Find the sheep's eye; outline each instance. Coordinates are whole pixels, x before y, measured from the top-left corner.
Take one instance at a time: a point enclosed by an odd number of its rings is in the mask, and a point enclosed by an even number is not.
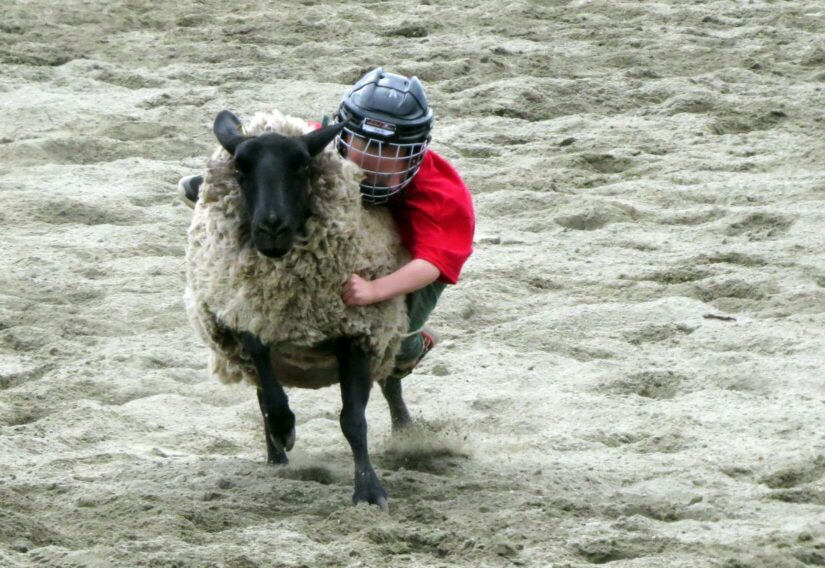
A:
[[[235,157],[234,163],[235,173],[238,175],[243,175],[244,171],[248,169],[246,162],[238,157]]]
[[[310,162],[299,162],[293,166],[295,172],[299,175],[309,175],[310,171]]]

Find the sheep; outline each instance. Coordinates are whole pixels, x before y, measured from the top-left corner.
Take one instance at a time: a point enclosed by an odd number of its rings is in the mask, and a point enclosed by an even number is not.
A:
[[[283,387],[318,388],[340,382],[343,405],[340,416],[341,428],[351,447],[355,465],[353,503],[367,502],[388,510],[387,495],[371,465],[368,454],[365,410],[373,380],[380,380],[394,426],[410,423],[398,380],[387,379],[407,327],[406,307],[402,297],[364,307],[346,306],[341,297],[342,284],[352,272],[372,279],[392,272],[409,260],[387,209],[362,206],[359,187],[360,169],[327,147],[344,125],[335,124],[315,130],[302,120],[275,112],[256,114],[246,128],[234,114],[225,110],[218,114],[212,127],[220,145],[211,158],[188,232],[185,305],[194,328],[211,349],[210,369],[224,384],[245,380],[257,386],[270,463],[286,464],[295,440],[295,420]]]

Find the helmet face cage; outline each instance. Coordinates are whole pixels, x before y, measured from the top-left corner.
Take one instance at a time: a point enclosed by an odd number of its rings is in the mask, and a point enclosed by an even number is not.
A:
[[[363,202],[380,205],[409,185],[419,168],[428,148],[429,137],[422,141],[414,143],[398,143],[385,141],[367,136],[348,127],[344,127],[342,131],[335,139],[336,148],[341,156],[350,160],[361,167],[366,177],[360,185]],[[366,165],[376,168],[371,170]]]

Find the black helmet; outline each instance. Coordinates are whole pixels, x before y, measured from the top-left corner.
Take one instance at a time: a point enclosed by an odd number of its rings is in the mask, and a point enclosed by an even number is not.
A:
[[[360,184],[364,200],[371,203],[381,203],[408,185],[417,171],[427,149],[433,124],[433,113],[428,104],[424,88],[416,77],[409,78],[377,68],[363,76],[343,97],[335,116],[337,121],[347,124],[335,142],[339,152],[344,157],[355,148],[361,158],[360,165],[368,177]],[[365,166],[364,156],[383,164],[383,167],[373,166],[374,170]]]

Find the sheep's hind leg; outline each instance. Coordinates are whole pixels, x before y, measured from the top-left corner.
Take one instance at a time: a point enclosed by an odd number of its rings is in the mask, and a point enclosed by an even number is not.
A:
[[[388,404],[390,413],[393,433],[397,433],[414,424],[403,398],[401,379],[396,377],[389,377],[380,383],[382,392]]]
[[[265,429],[268,463],[275,464],[288,464],[286,452],[292,449],[295,439],[295,417],[289,407],[288,398],[282,387],[276,378],[269,357],[269,346],[265,345],[254,335],[247,333],[241,333],[241,340],[245,350],[250,354],[259,376],[260,386],[258,393],[259,404],[263,417]]]
[[[340,416],[341,428],[352,449],[355,467],[353,502],[357,504],[363,502],[377,505],[384,511],[388,511],[387,493],[382,486],[370,462],[367,441],[367,425],[365,413],[372,383],[370,372],[370,362],[368,354],[353,339],[345,338],[339,341],[336,351],[339,367],[341,391],[343,405]]]

